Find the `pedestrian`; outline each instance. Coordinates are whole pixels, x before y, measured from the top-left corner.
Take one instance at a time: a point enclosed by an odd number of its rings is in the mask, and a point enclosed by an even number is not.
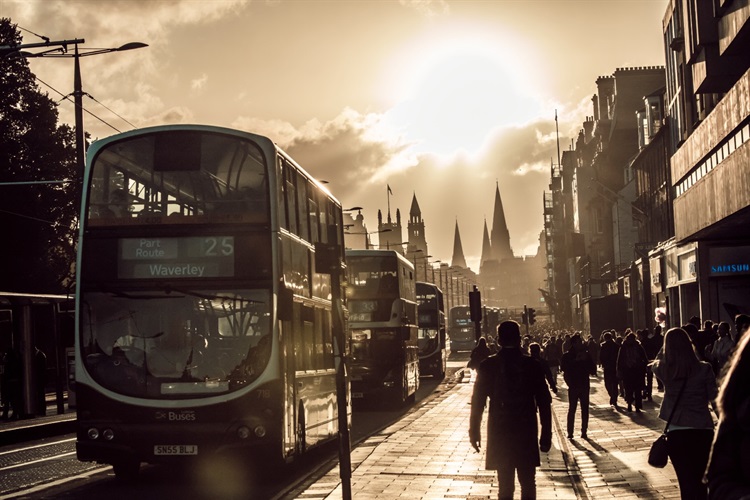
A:
[[[3,403],[2,419],[20,419],[22,410],[22,396],[21,387],[23,372],[22,361],[18,351],[11,347],[5,353],[3,359],[2,387]]]
[[[723,321],[718,324],[718,338],[715,340],[708,353],[708,357],[714,368],[714,372],[717,376],[721,374],[723,368],[728,361],[732,353],[735,346],[730,334],[730,326],[728,322]]]
[[[541,352],[541,345],[533,341],[529,346],[530,356],[534,359],[538,361],[542,367],[544,371],[545,377],[548,383],[551,390],[556,394],[558,392],[556,379],[553,375],[547,360],[542,357]]]
[[[476,370],[479,366],[479,364],[492,354],[485,338],[481,337],[475,347],[471,352],[470,359],[467,365],[468,368]]]
[[[617,358],[620,347],[614,340],[611,332],[607,331],[602,336],[603,340],[600,349],[600,363],[602,367],[605,387],[610,399],[610,405],[617,408],[618,390],[617,365]]]
[[[562,352],[561,342],[560,342],[558,336],[552,335],[544,347],[544,356],[549,366],[553,376],[556,379],[559,372],[559,365]]]
[[[536,499],[536,486],[535,479],[536,469],[540,464],[540,450],[547,453],[551,447],[551,398],[542,368],[539,363],[521,352],[520,325],[514,321],[503,321],[498,327],[498,340],[500,351],[483,362],[479,367],[472,397],[469,436],[471,444],[478,453],[481,440],[481,421],[487,399],[490,399],[487,434],[486,469],[498,471],[498,499],[513,499],[516,473],[521,489],[521,497],[525,499]],[[541,422],[541,435],[538,431]]]
[[[750,427],[745,423],[750,422],[750,387],[747,383],[750,378],[750,336],[745,335],[727,362],[725,374],[720,387],[717,402],[719,421],[711,451],[706,474],[708,489],[709,500],[720,500],[750,498]]]
[[[653,380],[654,378],[651,363],[657,356],[663,345],[663,336],[661,333],[661,327],[657,326],[654,330],[645,329],[645,336],[642,344],[649,362],[646,374],[646,384],[644,394],[644,398],[649,401],[653,401]],[[657,378],[657,390],[662,392],[663,388],[662,383]]]
[[[750,316],[743,314],[737,314],[734,319],[736,335],[735,339],[735,344],[739,344],[741,338],[750,328]]]
[[[589,338],[586,344],[588,350],[591,357],[595,364],[595,365],[599,365],[600,351],[600,343],[596,341],[593,335],[589,337]]]
[[[568,390],[569,407],[567,417],[567,439],[573,439],[575,418],[578,402],[581,407],[581,437],[586,440],[589,415],[589,404],[590,382],[589,377],[596,375],[596,367],[579,333],[575,333],[570,339],[570,350],[563,354],[560,365]]]
[[[642,409],[642,394],[648,361],[645,351],[633,332],[629,332],[626,336],[620,349],[617,360],[617,373],[618,377],[623,383],[625,394],[625,400],[627,404],[627,411],[632,411],[634,404],[636,413],[640,413]]]
[[[717,393],[716,380],[711,365],[699,359],[695,347],[686,331],[681,328],[672,328],[665,335],[664,348],[653,364],[654,375],[664,383],[665,391],[658,418],[667,421],[671,413],[672,418],[667,429],[668,454],[677,476],[682,499],[704,499],[707,495],[707,488],[703,482],[712,442],[714,423],[708,405],[714,406]]]

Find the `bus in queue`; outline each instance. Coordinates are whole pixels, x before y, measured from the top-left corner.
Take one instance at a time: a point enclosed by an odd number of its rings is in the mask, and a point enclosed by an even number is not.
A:
[[[347,304],[349,315],[351,382],[351,394],[354,401],[375,401],[382,398],[396,404],[414,401],[419,384],[419,368],[416,282],[413,264],[395,250],[346,250],[347,282]]]
[[[416,292],[418,308],[418,322],[419,332],[418,336],[419,356],[419,366],[421,375],[431,375],[440,379],[444,378],[447,367],[447,360],[450,353],[450,343],[447,337],[443,295],[441,289],[435,284],[417,281],[416,286]]]
[[[449,327],[448,331],[451,341],[451,347],[453,351],[471,351],[476,345],[476,339],[475,326],[471,319],[470,305],[459,305],[451,308],[449,312]]]
[[[315,242],[340,245],[343,262],[343,222],[341,205],[332,194],[267,137],[220,127],[193,125],[171,125],[134,130],[97,141],[89,149],[84,179],[76,290],[76,334],[77,459],[111,464],[118,479],[136,477],[141,463],[168,463],[188,466],[230,457],[279,466],[338,436],[330,275],[315,272]]]

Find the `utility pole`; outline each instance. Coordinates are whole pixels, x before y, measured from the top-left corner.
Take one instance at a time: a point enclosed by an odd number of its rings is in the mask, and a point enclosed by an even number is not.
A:
[[[526,304],[524,304],[524,309],[522,315],[522,321],[525,326],[525,334],[529,336],[529,318],[528,309]]]
[[[339,459],[340,476],[342,484],[342,500],[351,500],[352,496],[351,487],[351,445],[349,429],[348,408],[348,399],[346,337],[344,325],[344,314],[343,295],[341,287],[341,276],[345,271],[345,265],[342,258],[342,247],[336,243],[338,239],[334,229],[329,232],[329,244],[319,242],[315,244],[316,272],[330,274],[331,284],[332,318],[332,331],[334,342],[334,354],[338,362],[336,366],[336,375]]]
[[[473,290],[469,292],[469,299],[471,320],[475,326],[475,339],[477,343],[481,336],[482,311],[481,300],[481,296],[475,284]]]

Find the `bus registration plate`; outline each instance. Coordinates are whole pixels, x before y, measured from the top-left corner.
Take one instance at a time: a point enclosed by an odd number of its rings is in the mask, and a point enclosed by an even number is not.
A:
[[[197,455],[198,453],[197,445],[154,445],[154,455],[160,456],[169,455]]]

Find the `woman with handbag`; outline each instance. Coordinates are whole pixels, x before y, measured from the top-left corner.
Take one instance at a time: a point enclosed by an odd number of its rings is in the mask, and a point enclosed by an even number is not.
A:
[[[715,399],[718,391],[713,370],[710,364],[699,359],[694,346],[686,331],[681,328],[671,328],[665,336],[663,348],[653,363],[653,373],[664,385],[665,389],[659,416],[662,420],[670,420],[666,430],[668,453],[674,467],[678,480],[682,499],[707,499],[707,488],[703,481],[713,437],[714,422],[708,405],[715,407]]]

